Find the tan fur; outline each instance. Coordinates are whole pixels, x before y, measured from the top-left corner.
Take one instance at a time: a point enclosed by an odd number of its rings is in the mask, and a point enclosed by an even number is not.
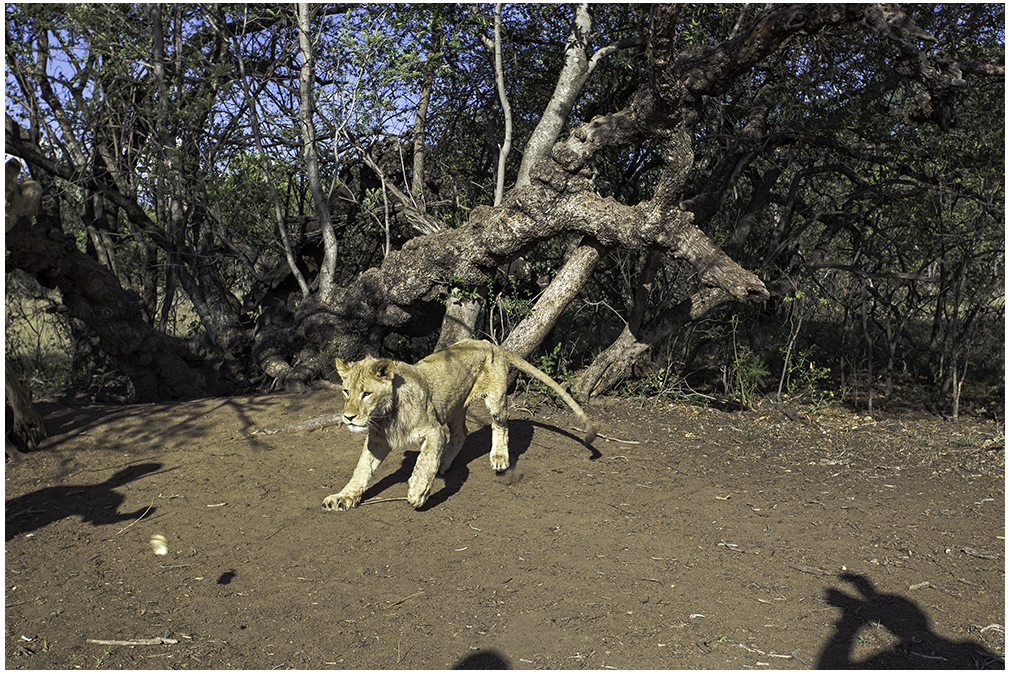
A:
[[[429,497],[436,473],[445,473],[462,447],[467,433],[465,418],[468,403],[483,398],[492,418],[491,466],[496,471],[504,471],[509,466],[506,394],[508,365],[513,366],[549,386],[573,409],[586,429],[585,443],[590,445],[596,437],[595,428],[580,406],[552,379],[514,353],[485,341],[465,340],[424,358],[415,365],[369,357],[352,364],[336,358],[336,368],[342,379],[345,402],[343,421],[352,432],[368,432],[364,448],[350,481],[341,491],[324,498],[323,507],[330,510],[346,510],[356,507],[375,470],[390,451],[420,445],[420,451],[413,473],[408,481],[408,503],[420,509]]]

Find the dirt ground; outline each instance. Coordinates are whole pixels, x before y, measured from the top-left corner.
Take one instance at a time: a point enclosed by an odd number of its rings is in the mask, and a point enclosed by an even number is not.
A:
[[[5,668],[312,669],[406,668],[741,669],[1004,667],[1005,594],[1004,423],[976,419],[956,423],[922,415],[878,416],[839,412],[806,417],[767,405],[749,413],[606,398],[587,408],[604,435],[592,450],[579,443],[569,412],[542,405],[536,417],[512,410],[510,471],[498,476],[488,467],[489,429],[479,416],[458,460],[420,512],[402,500],[416,452],[391,457],[379,470],[362,506],[347,513],[325,512],[321,499],[343,487],[361,450],[361,439],[338,427],[254,437],[250,432],[340,412],[337,393],[320,391],[142,406],[40,406],[51,438],[25,460],[5,467],[6,533]],[[168,541],[168,555],[155,555],[150,540],[160,531]],[[143,639],[144,645],[95,644]]]

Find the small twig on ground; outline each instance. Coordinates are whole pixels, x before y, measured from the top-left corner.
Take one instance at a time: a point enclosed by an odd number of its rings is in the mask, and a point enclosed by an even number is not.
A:
[[[803,565],[790,565],[795,569],[801,572],[819,576],[827,576],[834,575],[829,572],[823,569],[819,568],[811,567]]]
[[[165,638],[138,638],[140,639],[120,640],[105,640],[87,639],[87,642],[96,644],[105,645],[138,646],[143,645],[152,645],[173,644],[178,643],[178,640]]]
[[[409,500],[405,497],[393,497],[389,498],[375,498],[364,501],[358,505],[364,505],[384,502],[397,501],[404,501]]]
[[[796,649],[791,653],[791,657],[807,667],[811,667],[810,663],[799,657],[798,653],[800,649]]]
[[[641,441],[634,441],[621,439],[605,435],[601,433],[597,433],[597,437],[605,439],[607,441],[609,441],[627,444],[641,444]],[[585,433],[584,429],[574,426],[570,428],[581,433]]]
[[[410,599],[425,593],[423,590],[394,602],[390,602],[386,608],[391,608],[398,605],[403,603]]]
[[[5,522],[9,522],[20,516],[25,514],[38,513],[42,513],[47,512],[43,509],[27,508],[29,509],[22,510],[16,513],[9,515],[5,518]]]
[[[342,418],[342,414],[333,414],[281,427],[257,430],[252,432],[250,436],[263,435],[269,435],[273,434],[309,430],[335,422],[339,425]]]
[[[122,529],[118,531],[116,535],[120,534],[134,525],[142,519],[143,519],[153,506],[153,498],[151,503],[141,516],[136,520]]]

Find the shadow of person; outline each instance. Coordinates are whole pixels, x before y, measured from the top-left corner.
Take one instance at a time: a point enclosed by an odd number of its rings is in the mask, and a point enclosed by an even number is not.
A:
[[[819,658],[816,666],[820,669],[953,669],[1004,668],[1003,659],[985,648],[982,644],[969,640],[953,642],[932,632],[930,619],[920,607],[910,600],[898,595],[879,593],[867,577],[859,574],[842,574],[838,578],[853,585],[861,596],[854,596],[833,588],[827,590],[827,603],[843,610],[842,614],[835,626],[835,631]],[[860,630],[867,625],[885,627],[899,640],[897,644],[862,661],[853,660],[852,653]]]
[[[503,656],[493,649],[486,649],[477,651],[465,657],[453,666],[453,670],[493,670],[510,669],[510,664]]]
[[[126,498],[113,490],[114,489],[160,469],[163,464],[155,463],[145,463],[123,468],[101,484],[48,487],[9,500],[5,502],[6,540],[10,540],[18,535],[32,531],[64,518],[79,516],[82,522],[97,525],[112,524],[137,518],[146,512],[154,512],[154,508],[141,508],[131,513],[120,513],[116,511]]]

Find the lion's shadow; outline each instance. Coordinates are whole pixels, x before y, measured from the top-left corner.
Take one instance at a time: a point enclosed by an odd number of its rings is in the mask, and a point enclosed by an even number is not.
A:
[[[459,453],[446,473],[440,476],[444,482],[444,487],[433,492],[421,510],[427,510],[443,503],[460,491],[470,475],[470,464],[475,461],[488,462],[481,468],[490,471],[491,428],[489,424],[484,424],[469,433]],[[510,466],[509,471],[513,471],[531,444],[536,426],[581,442],[580,438],[557,427],[528,420],[511,420],[509,424],[509,444]],[[366,489],[362,496],[363,501],[378,496],[388,489],[399,484],[405,485],[413,471],[420,451],[410,450],[404,453],[400,466],[394,471]],[[597,450],[590,448],[591,454],[590,459],[595,460],[601,456]],[[469,423],[475,423],[472,418]]]

